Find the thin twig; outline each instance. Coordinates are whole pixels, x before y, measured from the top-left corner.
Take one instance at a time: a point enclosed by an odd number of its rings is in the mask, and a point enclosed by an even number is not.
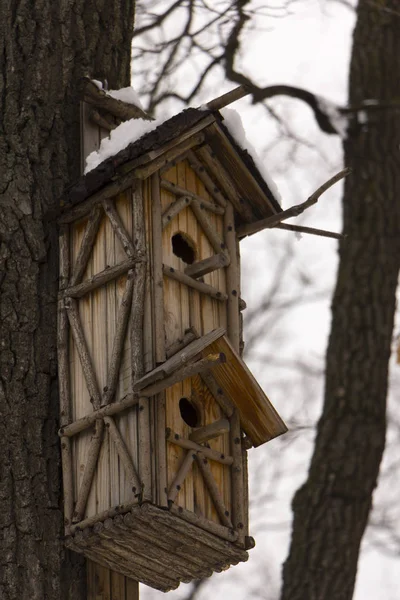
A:
[[[252,234],[267,228],[275,227],[276,225],[289,218],[298,216],[311,206],[317,203],[322,194],[325,192],[336,183],[351,173],[351,168],[345,168],[327,181],[316,190],[305,202],[291,207],[279,213],[265,219],[244,225],[237,230],[239,237]]]

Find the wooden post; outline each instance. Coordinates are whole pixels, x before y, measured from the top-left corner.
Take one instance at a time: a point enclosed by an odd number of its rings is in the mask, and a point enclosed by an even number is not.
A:
[[[232,513],[233,527],[239,533],[238,542],[244,545],[245,536],[244,501],[245,503],[244,490],[244,485],[242,457],[241,430],[239,412],[235,409],[230,421],[231,427],[230,433],[231,449],[231,453],[233,457],[233,464],[231,469],[232,479],[232,491],[231,495],[232,501]]]
[[[144,313],[146,266],[146,262],[142,261],[136,265],[132,302],[131,347],[132,385],[144,375],[143,342],[144,334],[143,329]],[[152,501],[151,456],[150,413],[149,399],[141,396],[138,407],[139,474],[141,485],[141,501]],[[146,254],[145,227],[143,197],[141,190],[141,183],[138,188],[134,191],[132,200],[134,231],[134,248],[136,256],[144,258]]]
[[[239,304],[240,290],[239,267],[237,257],[237,244],[235,231],[234,212],[232,204],[228,202],[226,209],[224,222],[225,238],[230,257],[230,263],[227,267],[226,271],[227,277],[227,283],[228,301],[227,306],[228,328],[228,335],[233,347],[237,353],[240,353],[240,323]]]
[[[155,331],[155,358],[157,364],[165,361],[165,342],[164,319],[163,280],[162,234],[162,220],[161,203],[159,173],[154,173],[151,178],[152,225],[153,270],[154,317]]]

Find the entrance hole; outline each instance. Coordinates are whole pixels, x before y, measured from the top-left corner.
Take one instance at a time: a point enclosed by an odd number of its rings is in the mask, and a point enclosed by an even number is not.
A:
[[[186,397],[182,397],[179,402],[179,407],[181,416],[184,422],[191,427],[198,427],[200,423],[199,413],[195,405]]]
[[[172,249],[174,254],[187,264],[192,264],[195,260],[195,250],[193,242],[189,238],[189,237],[181,233],[177,233],[172,236]]]

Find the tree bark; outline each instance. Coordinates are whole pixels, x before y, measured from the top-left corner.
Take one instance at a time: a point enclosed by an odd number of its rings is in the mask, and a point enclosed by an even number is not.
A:
[[[82,600],[85,596],[84,564],[78,556],[66,553],[63,547],[62,506],[58,430],[58,403],[56,349],[56,303],[58,283],[57,236],[56,224],[45,217],[57,207],[65,188],[79,175],[80,155],[78,86],[81,76],[107,78],[111,88],[128,85],[130,77],[130,47],[134,15],[134,0],[80,0],[20,2],[0,0],[0,313],[1,331],[0,354],[0,597],[4,600]]]
[[[400,262],[400,156],[399,152],[400,124],[398,111],[388,110],[369,118],[369,122],[350,132],[345,145],[345,164],[355,171],[346,181],[343,204],[344,210],[344,231],[349,237],[340,243],[340,260],[337,283],[332,306],[332,328],[327,352],[325,400],[307,481],[297,492],[293,500],[294,522],[290,552],[283,570],[283,600],[349,600],[353,596],[360,545],[367,522],[385,443],[387,379],[395,308],[395,295]],[[398,15],[385,9],[398,10],[398,3],[394,0],[378,3],[360,0],[354,38],[350,75],[350,105],[358,105],[365,100],[392,101],[400,96],[399,64],[400,44]]]

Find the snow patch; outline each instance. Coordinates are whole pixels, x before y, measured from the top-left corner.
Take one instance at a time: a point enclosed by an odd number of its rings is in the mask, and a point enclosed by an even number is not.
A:
[[[91,80],[98,88],[98,89],[102,90],[103,89],[103,85],[101,81],[93,79]]]
[[[246,135],[240,115],[233,109],[224,108],[220,112],[224,119],[224,123],[231,134],[240,147],[251,155],[257,168],[277,201],[280,205],[282,199],[276,184],[269,173],[264,164],[259,158],[255,149],[249,142]]]
[[[106,95],[118,100],[125,102],[129,104],[134,105],[144,111],[144,109],[140,101],[138,94],[132,86],[127,87],[118,90],[109,90],[105,91]]]
[[[157,119],[153,121],[149,121],[141,119],[131,119],[122,123],[116,128],[110,132],[110,136],[102,140],[99,150],[91,153],[86,159],[86,165],[84,173],[86,174],[108,158],[115,155],[119,152],[124,149],[130,144],[135,142],[148,133],[155,129],[167,120],[167,118]]]
[[[338,108],[335,104],[323,97],[319,96],[315,96],[318,106],[323,113],[328,117],[332,125],[342,139],[344,139],[347,137],[347,133],[348,121],[346,117],[339,112]]]

